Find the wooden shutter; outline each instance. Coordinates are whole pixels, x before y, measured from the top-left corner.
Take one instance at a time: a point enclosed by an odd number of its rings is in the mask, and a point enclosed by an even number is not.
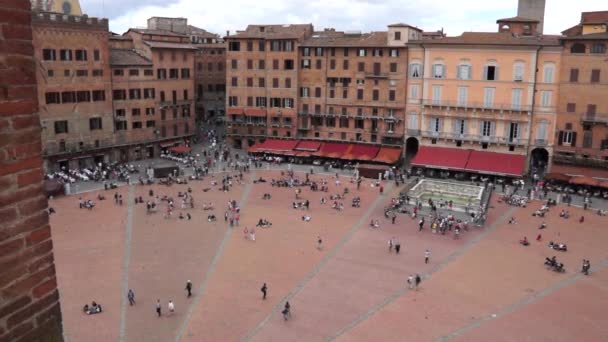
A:
[[[488,70],[488,66],[484,66],[483,73],[483,80],[487,80]]]
[[[456,71],[457,79],[462,79],[461,71],[461,67],[464,67],[460,65],[458,65],[457,68],[457,73]]]
[[[563,141],[564,131],[559,131],[558,136],[558,144],[560,147],[563,143]]]
[[[576,142],[577,132],[572,132],[572,141],[571,145],[572,147],[576,147]]]
[[[497,66],[495,66],[494,80],[496,81],[499,80],[499,67]]]

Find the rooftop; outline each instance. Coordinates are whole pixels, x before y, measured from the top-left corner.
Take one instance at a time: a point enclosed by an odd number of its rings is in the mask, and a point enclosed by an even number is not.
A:
[[[188,25],[187,28],[187,32],[192,35],[194,35],[205,38],[219,38],[219,35],[212,33],[201,28],[196,27],[192,25]]]
[[[309,38],[302,42],[301,46],[316,47],[332,46],[343,47],[372,47],[387,46],[387,32],[378,32],[349,34],[349,33],[333,31],[324,31],[322,32],[316,32]]]
[[[228,37],[229,38],[253,38],[276,39],[298,39],[303,37],[307,31],[312,33],[313,29],[313,24],[286,24],[284,25],[248,25],[245,31],[237,31],[237,33]]]
[[[152,62],[138,54],[133,50],[117,49],[110,49],[110,65],[115,66],[152,66]]]
[[[499,19],[496,21],[497,23],[504,22],[510,22],[529,23],[539,23],[539,20],[535,19],[532,19],[519,16],[516,16],[514,17]]]
[[[608,40],[608,32],[602,32],[598,33],[594,33],[582,35],[578,35],[566,37],[562,37],[559,39],[568,40]]]
[[[387,26],[390,27],[408,27],[422,32],[423,31],[419,28],[405,23],[394,23],[396,24],[391,24]]]
[[[608,11],[595,11],[593,12],[582,12],[581,15],[581,24],[593,24],[608,23]]]
[[[411,44],[464,45],[498,45],[521,46],[555,46],[559,45],[559,36],[550,35],[536,36],[519,36],[506,32],[464,32],[461,36],[438,38],[439,39],[410,41]]]
[[[171,31],[163,30],[148,29],[142,28],[132,28],[127,31],[131,31],[136,32],[142,34],[147,34],[156,35],[169,36],[184,37],[185,35],[177,33]]]
[[[149,41],[145,41],[144,43],[152,48],[156,48],[177,49],[189,49],[194,50],[198,49],[194,45],[187,43],[177,43],[165,42]]]

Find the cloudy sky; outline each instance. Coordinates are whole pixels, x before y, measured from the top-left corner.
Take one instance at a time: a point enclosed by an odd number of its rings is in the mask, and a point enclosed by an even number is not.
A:
[[[496,31],[495,19],[516,16],[518,0],[326,0],[225,0],[221,1],[205,0],[80,0],[83,12],[91,16],[110,18],[110,30],[121,34],[131,27],[142,27],[146,25],[146,19],[152,16],[187,17],[190,24],[224,35],[227,30],[233,31],[243,29],[249,24],[262,24],[313,23],[316,29],[331,27],[341,30],[359,30],[363,31],[386,30],[386,24],[402,22],[417,26],[429,32],[443,28],[450,35],[458,35],[465,31]],[[604,0],[547,0],[545,16],[545,33],[557,34],[563,30],[578,23],[580,19],[580,12],[608,10],[608,3]]]

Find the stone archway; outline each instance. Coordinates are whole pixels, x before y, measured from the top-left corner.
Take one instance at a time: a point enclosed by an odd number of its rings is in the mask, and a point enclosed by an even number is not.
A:
[[[530,174],[537,174],[542,177],[545,173],[548,167],[549,157],[549,152],[545,148],[539,147],[533,149],[530,154],[530,161],[529,168]]]
[[[405,148],[405,159],[406,163],[409,163],[414,157],[417,153],[419,148],[419,142],[417,138],[413,137],[409,137],[406,141]]]

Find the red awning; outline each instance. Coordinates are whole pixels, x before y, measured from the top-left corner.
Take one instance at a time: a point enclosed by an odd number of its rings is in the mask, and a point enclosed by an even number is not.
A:
[[[227,108],[226,112],[227,114],[232,115],[236,114],[239,115],[244,113],[242,112],[244,112],[242,108]]]
[[[298,151],[297,154],[298,157],[310,157],[312,153],[311,151]]]
[[[394,164],[398,162],[401,157],[402,152],[402,148],[385,147],[381,147],[378,153],[374,159],[372,161],[390,164]]]
[[[245,114],[249,116],[266,116],[266,111],[265,109],[255,108],[245,108],[244,111]]]
[[[287,140],[269,139],[264,142],[263,151],[269,153],[275,153],[279,154],[282,152],[288,152],[292,151],[297,144],[298,144],[299,140]]]
[[[551,167],[551,172],[556,172],[565,174],[571,176],[586,176],[598,178],[604,178],[608,179],[608,169],[595,168],[566,165],[553,164]]]
[[[411,161],[411,165],[441,169],[456,170],[464,170],[470,155],[471,151],[462,149],[439,147],[421,146],[416,155]]]
[[[381,147],[372,145],[354,144],[349,152],[342,156],[342,159],[353,160],[368,161],[374,159],[378,153]]]
[[[571,184],[581,185],[594,186],[599,186],[600,182],[601,181],[591,177],[582,176],[578,177],[572,177],[569,182]]]
[[[321,146],[320,150],[312,154],[317,156],[331,158],[341,158],[348,150],[352,146],[351,144],[343,143],[326,142]]]
[[[507,176],[512,176],[519,177],[523,175],[524,171],[526,157],[522,155],[480,151],[473,150],[470,154],[466,168],[467,171],[477,172],[485,174],[489,174]]]
[[[171,152],[178,153],[187,153],[191,151],[191,148],[186,146],[174,146],[176,147],[172,147],[169,149]]]
[[[320,148],[321,144],[321,142],[313,141],[307,141],[301,140],[295,148],[295,150],[302,151],[316,151]]]

